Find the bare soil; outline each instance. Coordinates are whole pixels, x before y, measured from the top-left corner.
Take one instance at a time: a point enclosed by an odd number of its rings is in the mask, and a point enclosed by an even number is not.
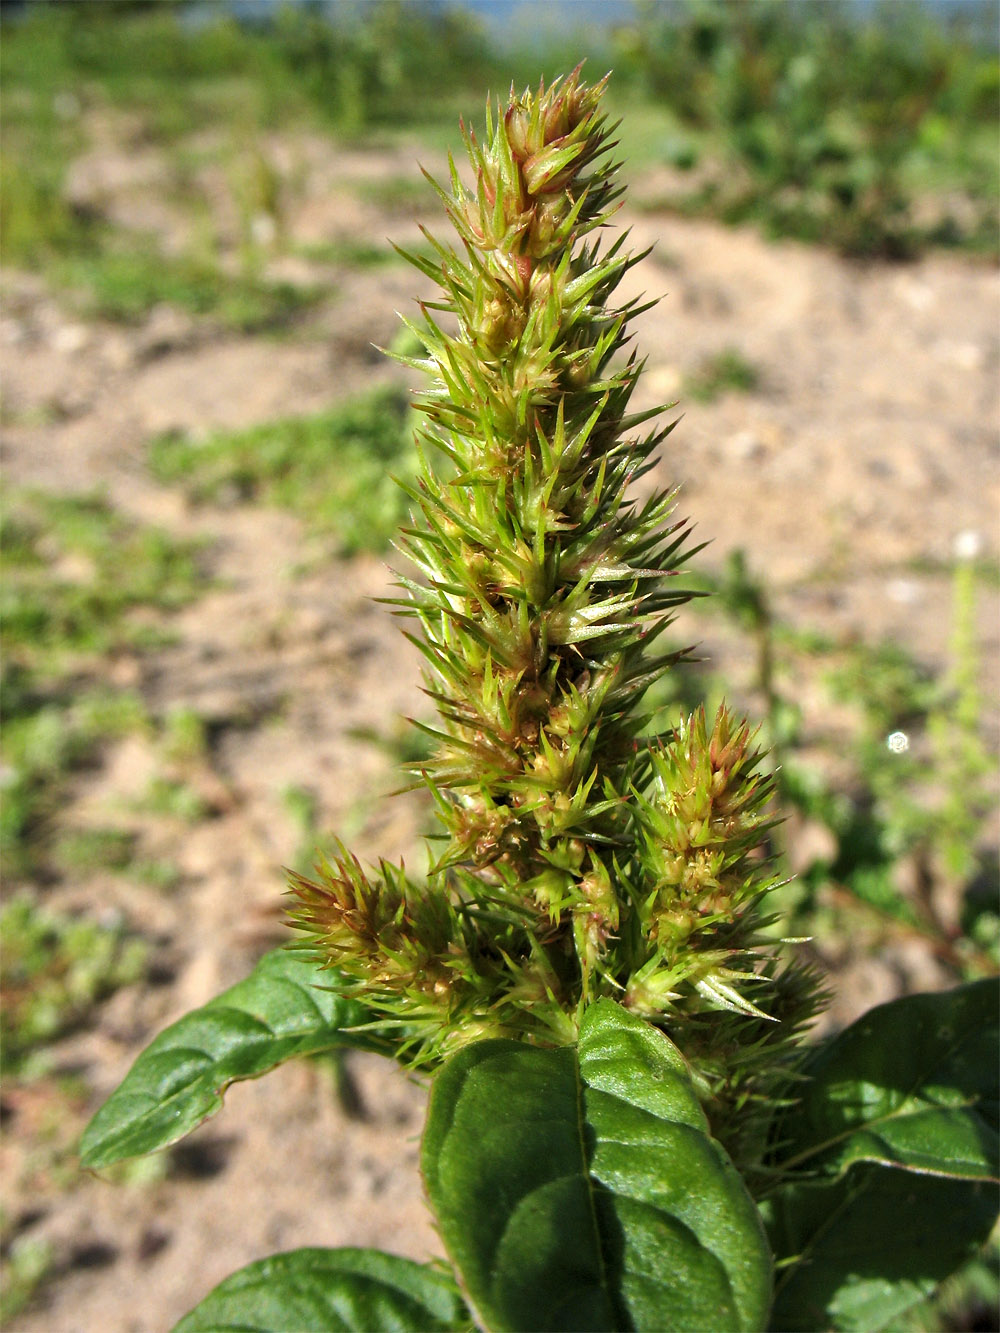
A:
[[[348,831],[360,856],[415,857],[426,813],[417,797],[374,800],[397,783],[390,760],[356,730],[391,731],[395,716],[425,712],[417,659],[386,608],[370,600],[389,591],[391,575],[379,559],[332,562],[292,516],[266,507],[194,507],[152,478],[145,455],[151,434],[171,428],[200,434],[317,409],[403,372],[375,355],[424,283],[403,267],[331,271],[301,261],[303,278],[331,277],[332,297],[293,338],[242,338],[161,308],[133,330],[82,320],[32,277],[7,273],[0,336],[5,374],[3,452],[6,485],[106,493],[121,510],[184,536],[205,536],[215,587],[171,621],[172,647],[115,661],[112,679],[138,690],[155,716],[185,704],[207,719],[211,753],[190,777],[212,813],[194,826],[131,808],[159,763],[152,742],[135,736],[108,747],[100,766],[77,777],[62,816],[69,827],[116,822],[134,829],[143,855],[173,860],[180,880],[167,892],[109,872],[43,886],[45,900],[63,909],[122,913],[153,944],[153,980],[119,992],[55,1051],[57,1067],[84,1077],[88,1093],[62,1108],[20,1089],[8,1101],[0,1159],[8,1215],[23,1233],[52,1243],[56,1269],[36,1302],[10,1324],[12,1333],[148,1333],[166,1328],[230,1271],[274,1250],[306,1245],[377,1245],[422,1259],[440,1251],[421,1198],[417,1159],[425,1089],[376,1057],[349,1058],[360,1101],[353,1110],[336,1099],[325,1067],[299,1064],[230,1091],[224,1113],[197,1132],[153,1182],[110,1183],[80,1175],[69,1155],[74,1135],[158,1029],[245,975],[262,949],[283,940],[281,866],[293,858],[299,834],[282,793],[293,783],[315,793],[320,828]],[[857,266],[826,252],[704,222],[626,211],[634,248],[656,247],[625,285],[665,298],[636,322],[636,344],[648,360],[638,407],[672,399],[703,358],[733,346],[761,373],[758,390],[684,405],[654,481],[683,484],[680,506],[711,546],[699,559],[713,569],[737,546],[767,578],[779,613],[796,625],[871,641],[890,637],[938,672],[947,661],[952,547],[957,534],[974,530],[995,560],[1000,476],[997,457],[998,273],[985,265],[937,254],[905,267]],[[351,190],[352,181],[413,169],[405,155],[347,154],[311,140],[293,147],[306,187],[287,220],[299,239],[414,238],[412,218],[383,215]],[[901,990],[946,984],[947,974],[924,946],[905,940],[878,954],[844,944],[834,977],[838,1022]],[[110,214],[175,237],[183,222],[155,192],[163,164],[108,146],[80,166],[72,186],[82,196],[97,191]],[[996,606],[980,597],[984,693],[995,699],[1000,659]],[[747,697],[751,669],[722,638],[702,650],[720,654],[739,698]],[[685,620],[677,636],[702,637],[705,623]],[[818,696],[803,699],[808,711],[829,707]]]

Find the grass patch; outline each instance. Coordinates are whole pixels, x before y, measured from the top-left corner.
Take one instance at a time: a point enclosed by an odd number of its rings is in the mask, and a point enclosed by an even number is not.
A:
[[[0,804],[0,844],[8,877],[43,870],[54,850],[56,864],[79,868],[79,858],[106,866],[112,851],[103,832],[100,849],[58,846],[57,818],[68,775],[94,760],[104,742],[151,726],[140,697],[96,683],[101,661],[116,653],[141,651],[166,641],[165,618],[194,599],[207,584],[198,562],[199,548],[127,519],[98,495],[64,496],[25,490],[8,497],[3,519],[3,572],[0,595],[6,650],[0,693],[4,722],[0,751],[3,761],[3,800]],[[111,862],[121,859],[118,847]]]
[[[10,880],[56,868],[79,871],[82,867],[68,856],[73,835],[58,833],[58,819],[68,776],[93,762],[103,746],[116,737],[149,727],[148,715],[137,696],[104,691],[68,701],[64,698],[35,695],[21,705],[20,714],[7,714],[2,737],[3,789],[0,805],[0,842],[6,875]],[[102,846],[103,867],[108,865],[107,856],[120,865],[119,844],[104,844],[104,832],[97,840]],[[87,869],[96,869],[93,846],[86,850]]]
[[[314,262],[357,269],[368,269],[403,263],[402,258],[391,246],[372,244],[367,242],[339,241],[334,242],[298,245],[294,250],[304,258]]]
[[[21,893],[9,900],[0,911],[0,924],[4,940],[4,966],[0,990],[4,1035],[0,1064],[5,1074],[25,1078],[41,1071],[39,1053],[45,1046],[88,1020],[96,1004],[120,987],[138,982],[145,973],[148,951],[144,942],[128,935],[123,925],[103,926],[89,919],[55,912],[39,904],[29,893]]]
[[[136,836],[129,831],[112,827],[65,829],[56,836],[52,850],[52,859],[57,868],[67,877],[90,874],[103,870],[120,871],[126,869],[132,860]]]
[[[392,476],[409,477],[415,468],[407,399],[399,389],[381,389],[315,415],[285,419],[244,431],[217,433],[200,442],[171,434],[156,439],[151,446],[151,465],[158,480],[170,484],[181,483],[194,502],[272,503],[302,515],[315,529],[333,535],[340,555],[384,551],[408,510],[408,500]]]
[[[140,812],[162,815],[191,824],[197,823],[206,817],[209,812],[205,801],[191,785],[178,779],[159,776],[152,780],[145,794],[135,804],[135,809]]]
[[[400,175],[394,175],[378,179],[359,181],[355,188],[358,197],[389,215],[401,217],[419,215],[434,206],[437,197],[426,178]]]
[[[329,294],[327,289],[273,281],[247,273],[229,276],[208,259],[166,256],[147,244],[112,237],[107,243],[58,260],[50,266],[50,276],[60,286],[76,294],[85,314],[123,323],[137,323],[154,305],[170,304],[198,316],[212,317],[229,329],[249,334],[283,329]]]
[[[4,575],[0,595],[8,661],[37,677],[58,671],[69,655],[105,653],[146,646],[163,634],[137,611],[172,612],[189,603],[206,582],[198,564],[199,546],[174,540],[162,531],[128,520],[99,495],[68,496],[36,491],[21,491],[8,498],[3,520]]]

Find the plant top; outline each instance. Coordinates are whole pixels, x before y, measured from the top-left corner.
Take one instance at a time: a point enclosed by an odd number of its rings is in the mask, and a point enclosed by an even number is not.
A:
[[[640,429],[664,410],[628,411],[642,363],[629,348],[629,322],[646,305],[615,299],[622,276],[640,257],[625,249],[627,232],[608,243],[604,236],[621,192],[602,103],[605,81],[588,88],[577,72],[487,111],[485,144],[462,126],[474,181],[465,185],[451,160],[451,192],[437,187],[461,244],[456,250],[430,238],[435,255],[409,259],[441,287],[440,299],[422,304],[421,338],[431,387],[419,398],[421,474],[411,494],[416,513],[401,542],[420,578],[400,578],[402,613],[418,618],[429,694],[439,709],[432,756],[418,771],[434,796],[443,832],[426,884],[386,862],[370,874],[344,848],[314,881],[293,877],[297,923],[379,1020],[396,1019],[418,1064],[483,1036],[506,1035],[558,1043],[575,1041],[583,1007],[604,995],[671,1029],[716,1011],[760,1021],[775,1016],[773,967],[758,967],[759,901],[775,881],[758,850],[770,791],[748,726],[723,708],[710,726],[701,712],[651,740],[641,702],[648,687],[683,656],[660,646],[673,609],[691,597],[675,578],[691,551],[670,492],[633,490],[673,425]]]

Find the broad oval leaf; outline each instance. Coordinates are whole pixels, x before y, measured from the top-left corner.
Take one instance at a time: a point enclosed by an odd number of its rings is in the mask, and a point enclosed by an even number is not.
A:
[[[679,1052],[663,1034],[609,1000],[602,1000],[585,1010],[578,1046],[546,1049],[508,1040],[487,1040],[460,1050],[438,1073],[432,1092],[421,1157],[427,1188],[445,1242],[481,1324],[489,1330],[648,1330],[761,1329],[767,1316],[770,1292],[770,1255],[757,1211],[733,1165],[713,1139]]]
[[[328,1333],[426,1333],[471,1328],[471,1320],[452,1279],[437,1270],[400,1257],[373,1250],[306,1248],[275,1255],[247,1266],[227,1278],[175,1326],[174,1333]]]
[[[818,1050],[802,1069],[807,1077],[795,1106],[778,1125],[779,1164],[786,1169],[802,1166],[828,1174],[846,1170],[854,1162],[871,1161],[919,1172],[968,1179],[998,1179],[998,1064],[996,1054],[1000,1040],[1000,981],[988,979],[959,987],[948,993],[912,995],[878,1006]]]
[[[996,1191],[990,1183],[952,1179],[861,1163],[837,1179],[788,1181],[761,1205],[779,1266],[770,1326],[774,1333],[805,1333],[832,1329],[844,1333],[874,1333],[898,1325],[904,1313],[922,1302],[987,1240],[998,1215]]]
[[[247,978],[164,1030],[139,1056],[127,1076],[86,1127],[80,1146],[82,1166],[93,1169],[163,1148],[183,1137],[221,1107],[225,1090],[233,1082],[259,1076],[286,1060],[343,1046],[388,1049],[373,1033],[347,1031],[370,1018],[362,1005],[342,998],[329,988],[337,977],[297,950],[277,949],[265,955]]]

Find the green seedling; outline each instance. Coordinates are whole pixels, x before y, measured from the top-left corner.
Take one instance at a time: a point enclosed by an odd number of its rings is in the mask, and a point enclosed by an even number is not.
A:
[[[689,596],[682,571],[693,552],[670,491],[633,489],[672,427],[629,405],[643,362],[628,344],[638,301],[620,303],[618,283],[639,258],[606,232],[620,194],[601,85],[586,86],[578,72],[489,108],[484,140],[466,135],[471,180],[453,168],[442,200],[460,241],[415,262],[441,289],[414,324],[430,386],[420,398],[420,464],[399,546],[412,562],[395,599],[427,661],[426,689],[437,710],[430,755],[413,766],[439,811],[431,869],[419,882],[401,865],[363,866],[345,847],[291,884],[301,945],[266,954],[250,977],[159,1035],[88,1127],[80,1151],[91,1169],[170,1144],[220,1107],[224,1087],[294,1057],[352,1045],[384,1053],[431,1082],[421,1170],[447,1261],[426,1266],[373,1250],[308,1248],[264,1259],[227,1279],[177,1326],[181,1333],[215,1329],[687,1330],[871,1330],[895,1324],[984,1243],[996,1219],[996,981],[894,1001],[825,1043],[803,1035],[821,1000],[815,977],[774,941],[770,900],[780,878],[763,853],[771,790],[751,726],[723,705],[712,719],[699,709],[651,737],[644,695],[678,660],[661,635]]]

